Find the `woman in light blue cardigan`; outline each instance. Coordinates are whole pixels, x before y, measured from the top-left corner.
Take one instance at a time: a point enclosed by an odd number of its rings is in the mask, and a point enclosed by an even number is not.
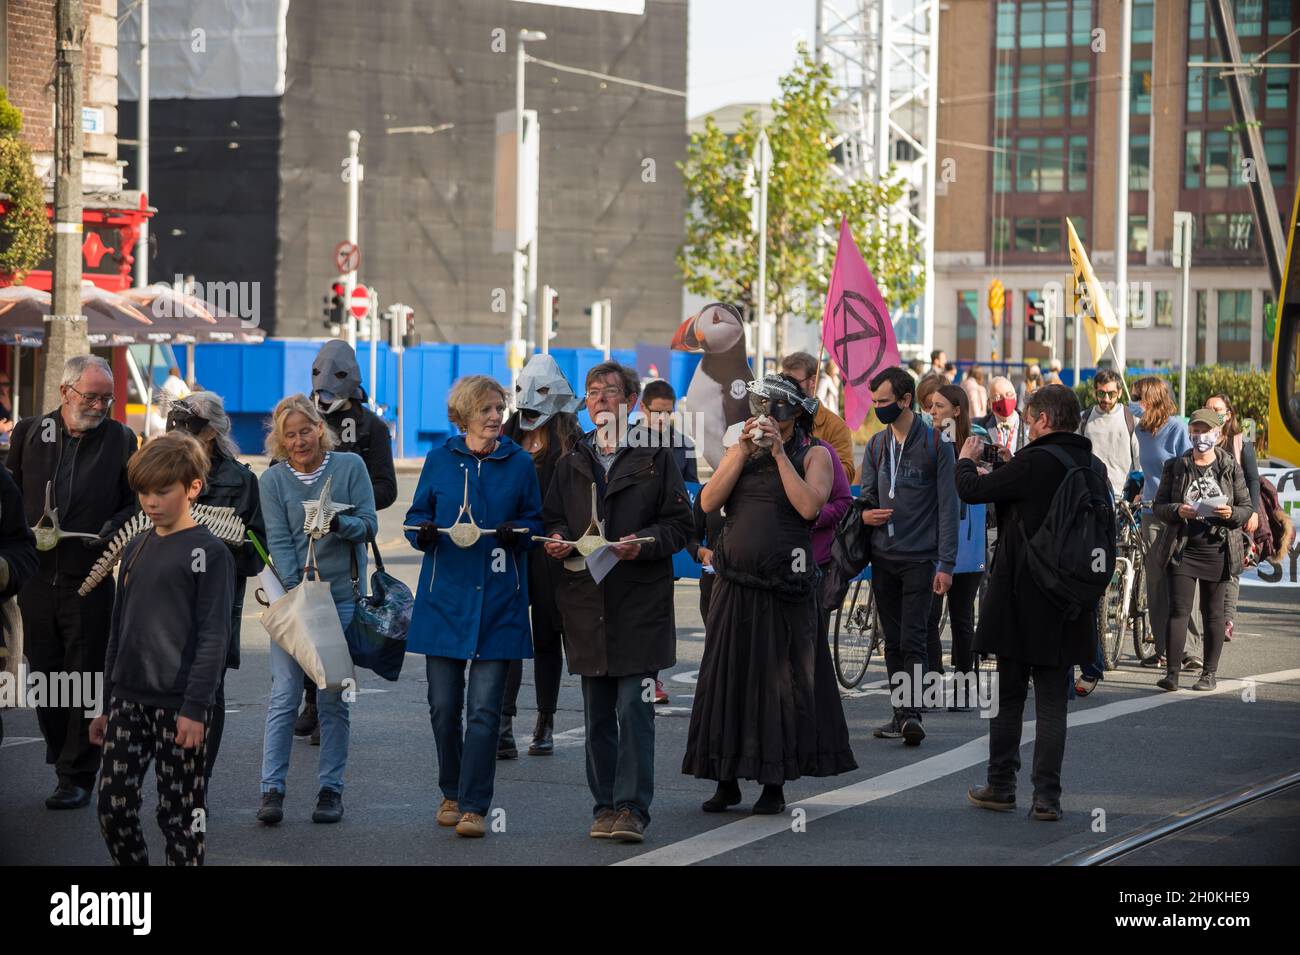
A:
[[[372,486],[363,459],[356,454],[332,451],[337,441],[312,403],[301,394],[284,398],[275,409],[266,448],[268,456],[277,462],[262,474],[259,484],[269,552],[274,566],[287,590],[299,584],[307,560],[309,539],[304,530],[305,503],[319,500],[327,486],[332,503],[351,506],[331,519],[328,532],[316,542],[314,552],[321,579],[329,583],[342,626],[346,629],[353,615],[352,558],[356,558],[359,580],[366,576],[366,540],[377,532],[377,517]],[[283,799],[303,674],[297,662],[272,640],[270,647],[272,684],[265,726],[259,821],[275,826],[283,817]],[[321,732],[318,798],[312,821],[329,824],[341,820],[343,779],[349,743],[349,706],[340,691],[318,691]]]

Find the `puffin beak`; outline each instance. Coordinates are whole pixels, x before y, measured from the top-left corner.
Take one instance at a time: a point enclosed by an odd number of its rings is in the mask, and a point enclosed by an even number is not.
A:
[[[695,334],[695,325],[698,315],[693,315],[682,322],[674,334],[670,346],[671,350],[690,351],[700,351],[702,346]]]

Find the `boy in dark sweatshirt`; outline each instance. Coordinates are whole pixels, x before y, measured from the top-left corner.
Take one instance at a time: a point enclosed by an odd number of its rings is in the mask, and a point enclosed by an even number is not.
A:
[[[166,840],[166,864],[200,865],[203,861],[205,820],[204,805],[205,733],[227,652],[234,581],[234,563],[228,547],[191,517],[189,508],[202,489],[209,462],[201,445],[187,433],[174,431],[149,441],[129,459],[128,479],[153,527],[130,541],[123,552],[104,670],[104,697],[111,709],[91,723],[91,740],[103,748],[98,810],[101,830],[116,865],[148,864],[148,854],[139,819],[143,780],[151,759],[155,761],[159,803],[156,817]]]

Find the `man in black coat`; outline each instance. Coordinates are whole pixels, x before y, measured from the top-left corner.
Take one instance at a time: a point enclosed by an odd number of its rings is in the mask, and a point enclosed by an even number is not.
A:
[[[1105,465],[1092,454],[1090,441],[1076,433],[1080,422],[1080,405],[1072,390],[1061,385],[1046,385],[1030,396],[1025,412],[1029,442],[1009,462],[985,474],[979,467],[983,440],[974,436],[964,444],[955,470],[959,497],[969,503],[997,504],[1000,530],[974,643],[976,653],[997,655],[998,710],[990,725],[990,755],[987,786],[972,788],[967,796],[974,805],[999,811],[1014,811],[1023,709],[1031,676],[1034,682],[1037,724],[1032,776],[1034,788],[1032,818],[1051,821],[1060,819],[1060,776],[1065,746],[1067,693],[1073,667],[1095,660],[1097,639],[1095,611],[1067,620],[1035,583],[1027,567],[1026,543],[1044,522],[1067,469],[1046,447],[1058,447],[1078,466],[1090,467],[1106,481]]]
[[[636,372],[613,361],[592,367],[586,378],[587,409],[596,427],[558,462],[544,502],[543,519],[546,532],[558,541],[544,545],[548,556],[565,561],[557,599],[563,619],[564,641],[570,672],[582,676],[588,780],[595,802],[591,837],[642,843],[653,793],[655,680],[659,671],[676,664],[672,555],[686,544],[692,530],[692,515],[682,478],[671,452],[639,426],[627,428],[627,415],[636,402],[640,387]],[[618,560],[599,585],[568,541],[577,541],[593,520],[602,520],[606,541],[654,538],[644,543],[615,543],[608,547]],[[593,484],[597,514],[593,514]]]
[[[21,493],[7,470],[0,467],[0,603],[16,596],[27,580],[38,570],[38,560],[34,536],[26,521]],[[20,657],[0,663],[0,671],[8,670],[17,676],[22,661]],[[0,616],[0,627],[4,627],[3,642],[11,642],[8,613]],[[4,736],[3,722],[0,718],[0,744]]]
[[[356,453],[364,460],[372,484],[377,512],[391,506],[397,498],[397,484],[392,454],[391,435],[385,422],[366,406],[367,396],[361,382],[361,374],[354,350],[344,341],[335,339],[323,345],[312,365],[312,398],[326,423],[338,437],[337,451]],[[310,736],[312,745],[319,745],[319,728],[316,704],[316,685],[304,676],[304,707],[295,722],[294,732],[297,737]]]
[[[28,526],[50,526],[45,507],[56,509],[61,530],[93,536],[65,539],[40,552],[38,572],[26,582],[19,595],[27,657],[34,673],[103,673],[114,595],[112,587],[98,587],[82,598],[76,592],[105,548],[106,539],[138,509],[127,479],[127,462],[138,445],[133,431],[109,417],[113,399],[113,376],[106,360],[88,354],[69,359],[62,375],[60,407],[41,417],[23,419],[14,428],[6,464],[22,494]],[[46,744],[46,760],[57,768],[58,786],[45,803],[49,809],[69,809],[87,806],[99,767],[100,749],[89,741],[89,722],[81,707],[40,707],[37,718]]]

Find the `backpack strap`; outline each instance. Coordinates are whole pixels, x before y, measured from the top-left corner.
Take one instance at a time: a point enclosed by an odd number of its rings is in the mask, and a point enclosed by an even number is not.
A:
[[[1054,458],[1066,468],[1067,472],[1080,467],[1071,457],[1058,447],[1050,445],[1038,445],[1032,450],[1041,450],[1049,452]]]

